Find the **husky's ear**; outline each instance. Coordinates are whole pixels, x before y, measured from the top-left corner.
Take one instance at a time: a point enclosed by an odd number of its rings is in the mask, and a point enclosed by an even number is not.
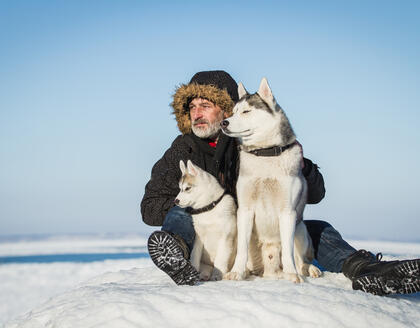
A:
[[[197,167],[190,161],[192,160],[188,160],[187,163],[188,173],[193,176],[197,176],[199,172]]]
[[[245,89],[244,85],[240,82],[238,85],[238,91],[239,99],[240,99],[245,96],[249,94],[247,90]]]
[[[269,86],[267,79],[264,77],[261,81],[258,92],[259,96],[266,102],[274,108],[275,108],[276,101],[275,100],[272,94],[271,88]]]
[[[180,169],[181,171],[183,176],[185,175],[186,171],[186,167],[183,161],[181,159],[179,163]]]

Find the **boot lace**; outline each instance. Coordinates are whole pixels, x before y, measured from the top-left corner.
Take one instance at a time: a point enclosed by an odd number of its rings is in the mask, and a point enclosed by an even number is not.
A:
[[[364,250],[360,250],[359,252],[367,259],[372,259],[372,257],[375,257],[376,261],[379,262],[381,261],[383,256],[381,252],[380,252],[375,255],[374,256],[371,252]]]

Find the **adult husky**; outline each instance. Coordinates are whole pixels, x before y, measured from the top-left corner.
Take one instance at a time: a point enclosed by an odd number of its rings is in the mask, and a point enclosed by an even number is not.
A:
[[[194,227],[196,234],[190,260],[195,269],[200,273],[200,280],[221,280],[224,274],[231,269],[236,251],[236,208],[235,200],[220,185],[215,177],[198,167],[188,160],[187,166],[180,160],[180,167],[182,174],[179,184],[180,191],[175,200],[175,204],[182,208],[190,208],[188,212],[192,215]]]
[[[303,159],[301,147],[297,142],[292,128],[284,112],[274,99],[267,80],[263,78],[257,93],[252,95],[247,92],[242,84],[238,85],[239,102],[234,106],[233,116],[221,122],[223,132],[229,136],[238,138],[241,145],[239,177],[237,182],[238,210],[238,243],[237,256],[232,270],[226,277],[230,279],[240,280],[246,277],[247,261],[251,270],[257,270],[263,268],[265,277],[285,278],[294,282],[303,282],[301,275],[320,277],[320,270],[311,264],[314,255],[311,239],[302,220],[304,208],[306,203],[307,185],[301,171]]]

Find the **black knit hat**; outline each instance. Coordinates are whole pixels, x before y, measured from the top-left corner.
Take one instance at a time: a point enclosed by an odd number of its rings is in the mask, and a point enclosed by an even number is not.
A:
[[[202,71],[195,74],[190,81],[190,84],[195,83],[201,85],[212,85],[217,86],[220,90],[226,89],[232,100],[235,102],[239,100],[238,91],[238,86],[234,79],[226,72],[221,70],[216,70],[214,71]]]

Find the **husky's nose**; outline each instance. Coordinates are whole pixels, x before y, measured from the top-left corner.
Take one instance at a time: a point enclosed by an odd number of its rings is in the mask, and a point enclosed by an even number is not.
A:
[[[179,201],[180,203],[179,199],[175,199],[174,202],[176,205],[179,205]]]
[[[224,128],[225,128],[229,125],[229,121],[227,120],[223,120],[221,123],[221,127]]]

